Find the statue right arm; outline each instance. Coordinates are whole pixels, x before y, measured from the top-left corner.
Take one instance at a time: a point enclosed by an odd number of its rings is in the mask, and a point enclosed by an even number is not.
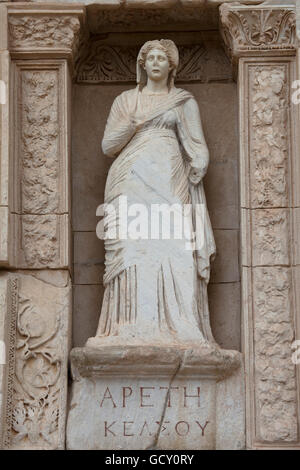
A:
[[[123,93],[114,100],[107,122],[102,143],[102,149],[105,155],[112,157],[115,157],[126,145],[129,142],[136,131],[136,126],[134,121],[131,117],[128,109],[126,105],[126,100]]]

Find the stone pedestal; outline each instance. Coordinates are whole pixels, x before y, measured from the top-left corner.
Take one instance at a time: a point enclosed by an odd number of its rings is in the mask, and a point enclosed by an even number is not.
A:
[[[243,407],[237,404],[243,402],[243,391],[237,399],[235,408],[229,407],[223,387],[221,399],[217,400],[220,384],[227,380],[231,373],[240,367],[240,355],[236,352],[210,348],[204,349],[187,349],[138,346],[125,347],[114,346],[97,349],[87,348],[75,348],[71,354],[72,373],[74,381],[67,427],[67,449],[115,449],[214,449],[225,441],[226,427],[222,427],[221,421],[227,410],[231,436],[229,446],[237,448],[242,447],[244,430]]]

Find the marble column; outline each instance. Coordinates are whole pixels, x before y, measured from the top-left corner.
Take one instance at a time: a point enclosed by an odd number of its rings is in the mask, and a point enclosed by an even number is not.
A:
[[[72,298],[71,294],[70,191],[70,116],[72,72],[74,62],[84,28],[84,8],[71,5],[49,5],[8,3],[1,5],[0,80],[4,81],[5,95],[0,111],[1,152],[0,157],[0,291],[0,339],[5,346],[5,364],[0,365],[0,427],[1,447],[12,449],[64,449],[67,391],[67,365],[70,342],[71,314]]]
[[[240,117],[240,192],[242,291],[243,351],[245,355],[246,387],[247,448],[299,448],[299,369],[292,362],[292,342],[300,336],[299,328],[300,282],[299,233],[300,177],[297,111],[291,100],[292,84],[296,77],[296,30],[295,11],[293,6],[263,4],[255,7],[237,4],[220,6],[221,29],[225,45],[232,59],[238,79]]]

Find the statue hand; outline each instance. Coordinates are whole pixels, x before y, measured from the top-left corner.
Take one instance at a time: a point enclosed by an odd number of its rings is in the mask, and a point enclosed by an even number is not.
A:
[[[192,184],[196,185],[197,184],[201,181],[205,174],[206,170],[201,168],[196,168],[192,167],[189,174],[189,180]]]

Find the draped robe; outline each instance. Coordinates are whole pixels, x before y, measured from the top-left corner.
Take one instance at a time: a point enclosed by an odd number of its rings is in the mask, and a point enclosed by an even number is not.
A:
[[[105,290],[96,339],[112,344],[135,343],[167,344],[172,343],[204,344],[214,341],[210,327],[207,294],[207,284],[209,280],[210,262],[215,253],[215,243],[207,210],[202,180],[207,168],[209,156],[203,133],[198,106],[192,95],[187,91],[173,87],[168,94],[154,94],[136,87],[119,95],[113,103],[103,137],[102,147],[105,154],[116,158],[110,168],[105,189],[105,203],[113,206],[117,215],[113,221],[120,230],[121,219],[120,196],[126,197],[127,209],[133,204],[141,204],[151,212],[152,204],[176,204],[179,208],[189,203],[192,210],[186,217],[196,234],[196,249],[187,248],[186,239],[162,239],[160,230],[158,239],[128,239],[119,237],[105,240],[105,267],[104,282]],[[137,130],[130,118],[137,113],[144,114],[144,124]],[[194,168],[201,175],[198,184],[191,184],[188,175]],[[196,225],[197,208],[200,208],[200,223]],[[106,229],[109,229],[109,217],[106,217]]]

